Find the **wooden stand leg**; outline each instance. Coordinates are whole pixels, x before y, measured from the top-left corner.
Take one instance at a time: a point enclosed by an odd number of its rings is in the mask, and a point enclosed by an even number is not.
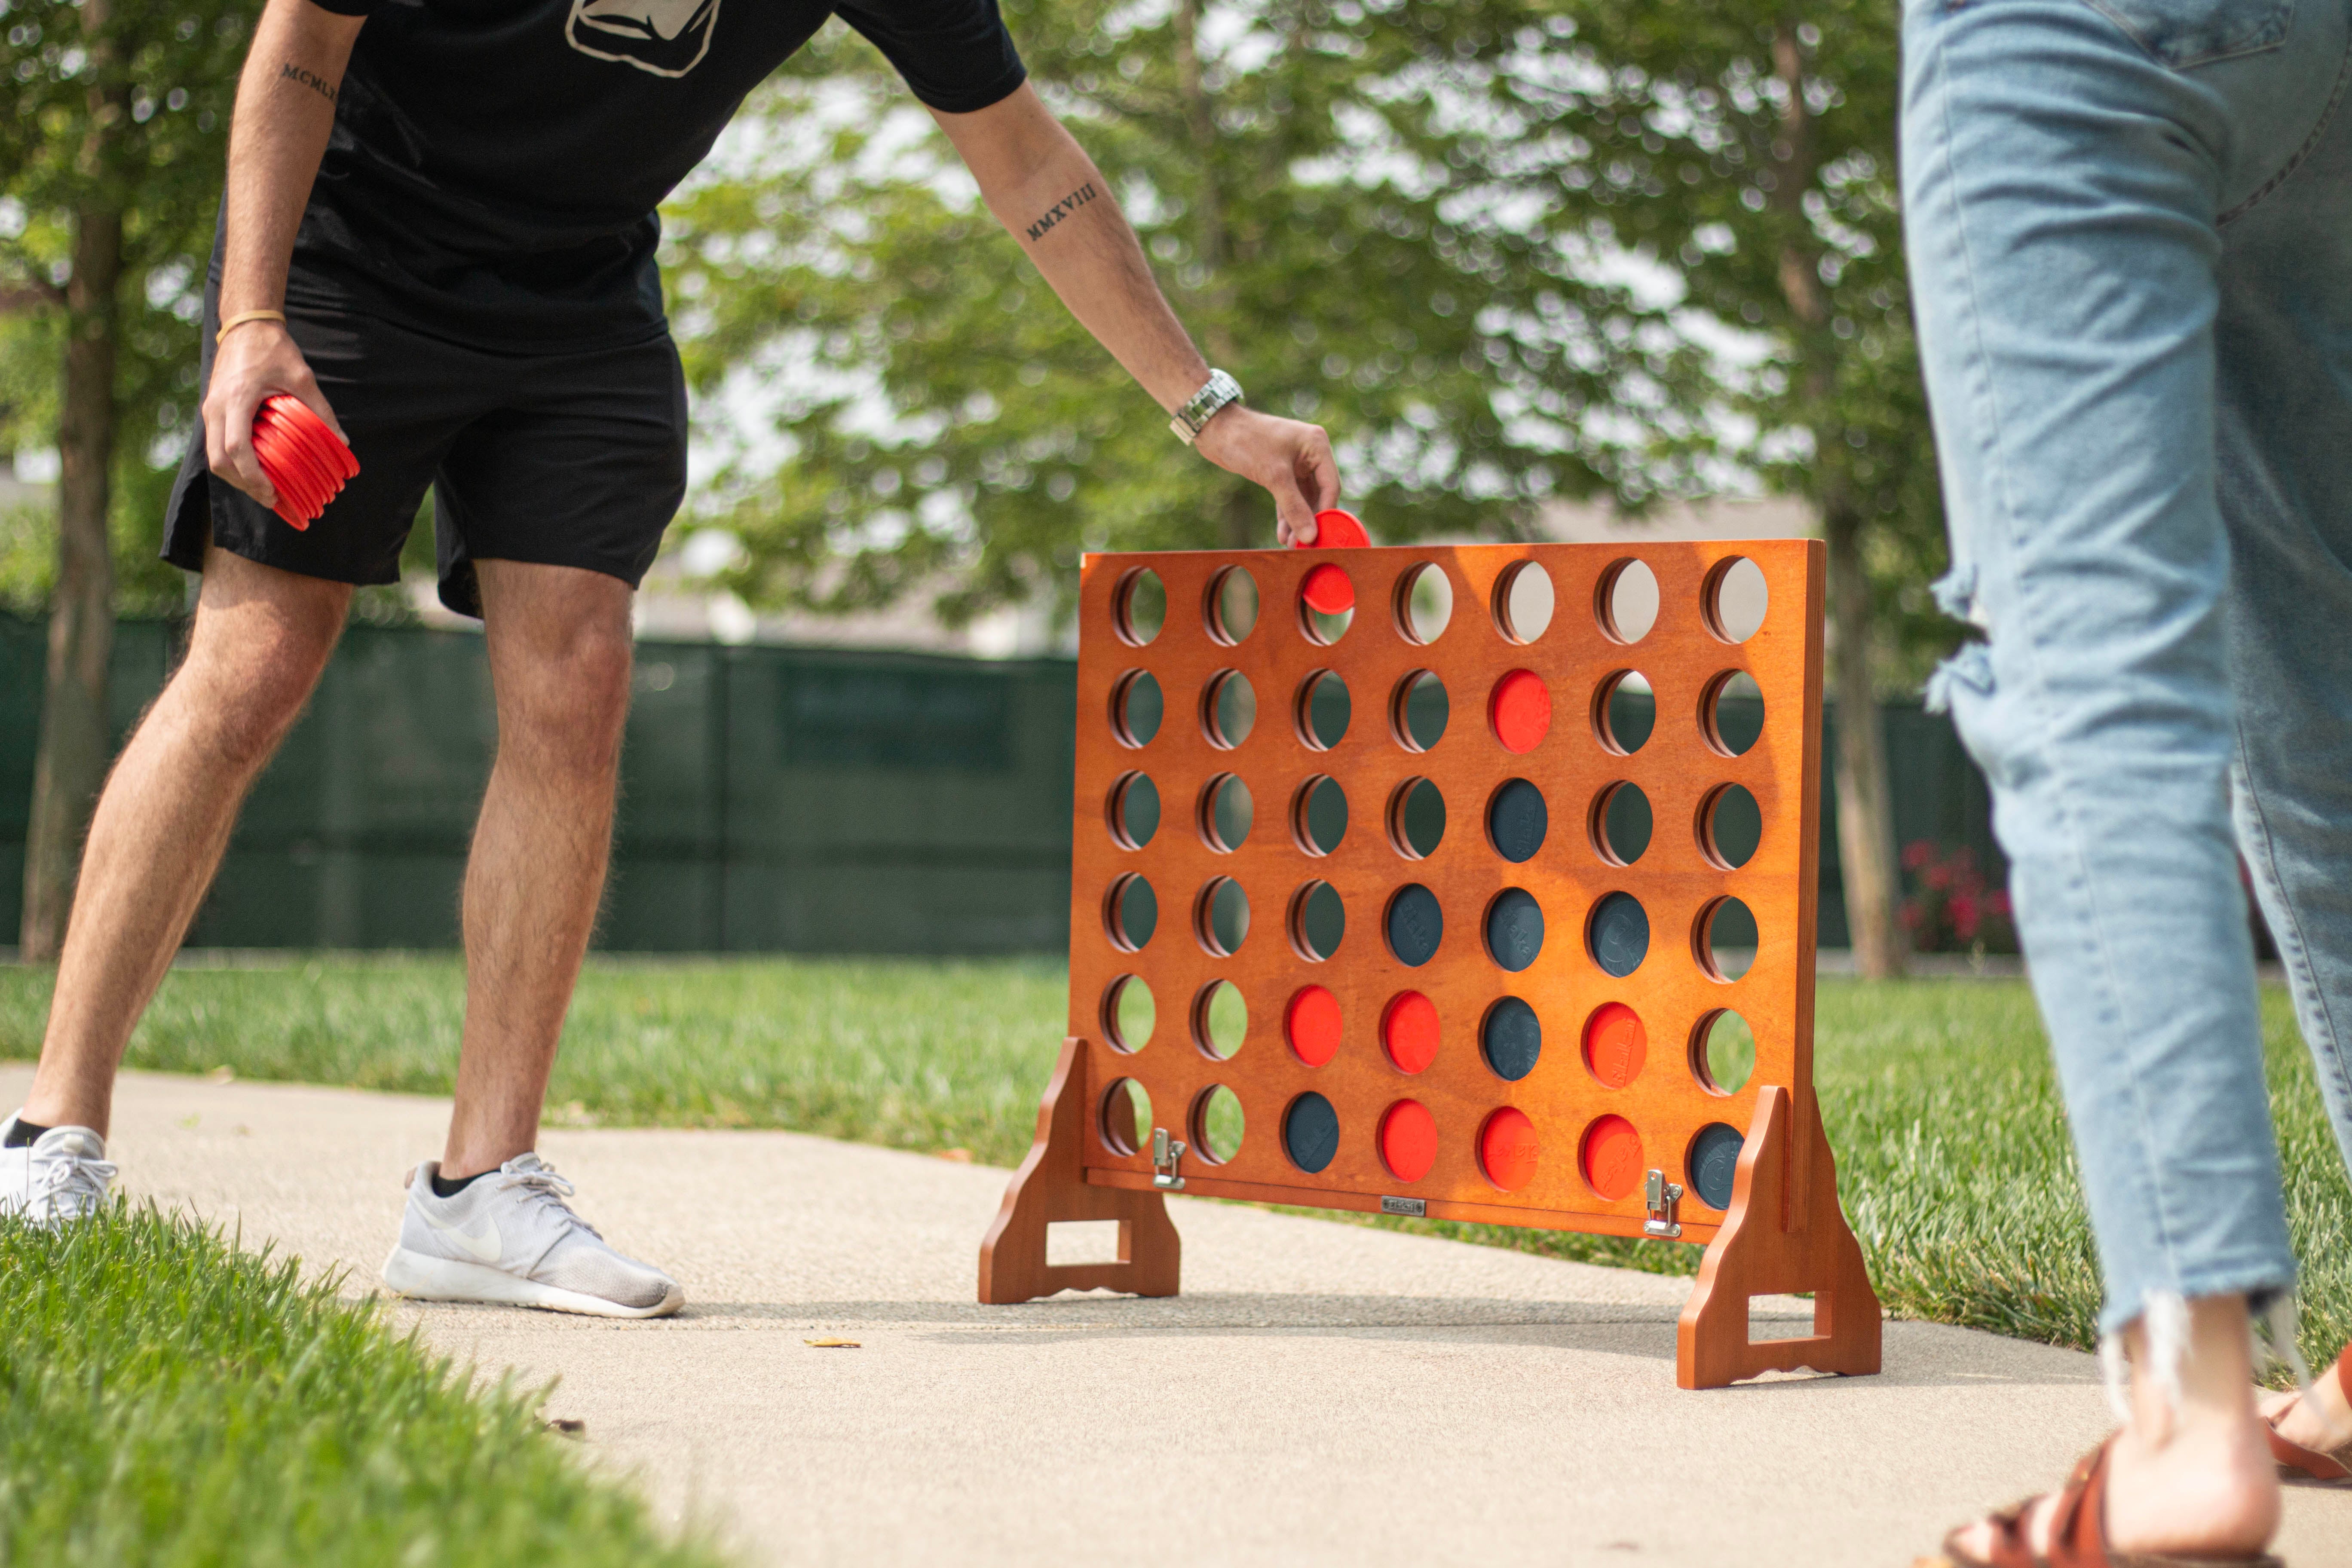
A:
[[[1838,1204],[1834,1163],[1815,1104],[1795,1114],[1789,1089],[1773,1086],[1759,1091],[1755,1120],[1738,1166],[1734,1195],[1725,1224],[1709,1247],[1678,1326],[1678,1384],[1685,1389],[1717,1387],[1771,1370],[1811,1369],[1847,1375],[1876,1373],[1881,1365],[1881,1312],[1858,1246]],[[1814,1293],[1814,1332],[1811,1337],[1750,1342],[1748,1302],[1753,1295],[1806,1291]],[[1790,1153],[1799,1139],[1807,1141],[1810,1167],[1798,1210],[1790,1208]]]
[[[1085,1068],[1084,1040],[1068,1037],[1039,1110],[1036,1141],[1009,1185],[1001,1207],[980,1248],[979,1300],[990,1304],[1013,1304],[1066,1289],[1108,1289],[1144,1296],[1174,1296],[1180,1282],[1180,1241],[1160,1194],[1087,1184],[1081,1158],[1091,1097]],[[1047,1226],[1053,1222],[1115,1220],[1119,1224],[1118,1262],[1050,1268],[1047,1262]]]

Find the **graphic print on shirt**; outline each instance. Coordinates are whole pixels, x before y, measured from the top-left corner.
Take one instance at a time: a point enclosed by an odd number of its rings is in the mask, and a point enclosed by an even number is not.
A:
[[[596,58],[624,63],[662,77],[682,77],[700,62],[708,47],[721,0],[573,0],[566,23],[566,40],[573,49]]]

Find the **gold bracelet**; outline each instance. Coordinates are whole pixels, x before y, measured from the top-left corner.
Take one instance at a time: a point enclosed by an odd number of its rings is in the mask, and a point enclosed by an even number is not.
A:
[[[274,310],[257,310],[238,313],[224,322],[215,334],[215,346],[233,330],[241,325],[258,321],[274,321],[283,324],[287,319],[282,311]]]

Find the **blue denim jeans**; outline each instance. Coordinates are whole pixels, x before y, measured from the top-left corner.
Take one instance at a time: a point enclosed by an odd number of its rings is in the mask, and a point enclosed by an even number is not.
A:
[[[1915,303],[1949,516],[1954,566],[1938,595],[1986,633],[1939,672],[1932,688],[1991,782],[2019,928],[2062,1078],[2107,1286],[2103,1328],[2111,1334],[2164,1299],[2290,1288],[2294,1274],[2264,1082],[2252,957],[2237,856],[2242,854],[2283,959],[2339,1143],[2352,1159],[2352,1079],[2344,1057],[2352,1019],[2352,0],[1909,0],[1905,19],[1903,182]]]

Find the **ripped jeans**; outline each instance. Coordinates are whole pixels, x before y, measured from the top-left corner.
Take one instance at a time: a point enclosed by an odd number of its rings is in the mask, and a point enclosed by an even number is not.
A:
[[[2352,1083],[2345,1055],[2352,1016],[2352,0],[1909,0],[1904,26],[1903,183],[1916,310],[1949,517],[1954,567],[1938,597],[1987,633],[1940,670],[1931,689],[1990,780],[2018,924],[2061,1076],[2107,1286],[2102,1330],[2112,1334],[2166,1298],[2247,1292],[2260,1301],[2294,1280],[2263,1068],[2240,854],[2279,946],[2338,1142],[2352,1160]]]

